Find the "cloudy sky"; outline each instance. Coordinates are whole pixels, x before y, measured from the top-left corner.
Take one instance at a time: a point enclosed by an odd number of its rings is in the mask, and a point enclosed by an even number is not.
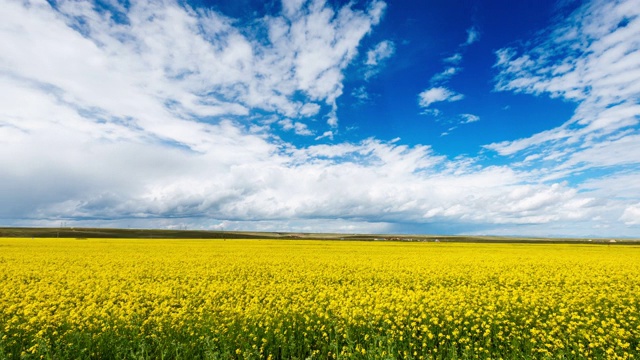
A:
[[[553,1],[539,0],[440,0],[430,1],[386,0],[181,1],[68,1],[0,0],[0,226],[96,226],[285,231],[526,235],[537,236],[640,236],[640,0]]]

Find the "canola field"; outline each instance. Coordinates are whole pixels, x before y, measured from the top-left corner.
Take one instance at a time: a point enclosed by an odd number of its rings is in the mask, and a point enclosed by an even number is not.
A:
[[[0,239],[0,359],[423,359],[583,359],[640,359],[640,247],[596,245],[475,244],[265,240],[129,240],[9,239]]]

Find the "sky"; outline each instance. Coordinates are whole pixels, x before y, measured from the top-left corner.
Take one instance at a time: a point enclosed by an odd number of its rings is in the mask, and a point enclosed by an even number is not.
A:
[[[455,234],[581,237],[640,237],[640,0],[521,0],[442,0],[426,1],[384,0],[182,1],[70,1],[0,0],[0,226],[73,226],[310,232]]]

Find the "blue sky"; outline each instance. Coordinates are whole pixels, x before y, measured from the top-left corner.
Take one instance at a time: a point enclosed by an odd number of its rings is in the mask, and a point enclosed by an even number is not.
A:
[[[85,1],[0,1],[0,168],[0,226],[91,226],[367,233],[424,233],[604,237],[640,237],[640,4],[637,0],[603,1],[303,1],[159,1],[155,2]]]

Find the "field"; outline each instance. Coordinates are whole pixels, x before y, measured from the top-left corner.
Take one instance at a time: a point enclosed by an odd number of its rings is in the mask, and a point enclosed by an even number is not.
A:
[[[0,359],[136,358],[275,359],[300,359],[559,358],[640,358],[640,247],[623,245],[537,244],[488,244],[267,240],[147,240],[0,238]]]

